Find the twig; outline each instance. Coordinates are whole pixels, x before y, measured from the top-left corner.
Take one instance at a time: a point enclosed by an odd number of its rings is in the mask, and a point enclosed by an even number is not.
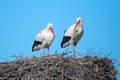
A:
[[[106,57],[109,57],[112,53],[112,51],[110,51]]]
[[[50,67],[50,71],[54,69],[56,67],[64,61],[60,61],[60,62],[56,64],[56,65],[51,68]]]
[[[7,62],[9,61],[5,58],[1,57],[0,58],[6,60]]]
[[[60,56],[62,59],[63,57],[64,56],[68,54],[68,53],[72,53],[72,51],[68,51],[70,52],[63,52]]]

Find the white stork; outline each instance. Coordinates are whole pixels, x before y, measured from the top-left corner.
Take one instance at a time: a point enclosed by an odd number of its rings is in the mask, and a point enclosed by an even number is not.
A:
[[[43,30],[38,33],[35,40],[34,39],[34,43],[32,47],[32,52],[35,51],[40,50],[42,47],[44,55],[45,56],[44,48],[47,48],[48,50],[48,56],[50,53],[49,48],[55,37],[55,35],[53,30],[53,26],[50,22],[47,26],[47,28]]]
[[[74,59],[76,56],[76,54],[75,47],[82,36],[83,34],[82,22],[82,18],[80,16],[78,19],[77,17],[77,21],[76,24],[71,25],[68,29],[65,30],[63,39],[61,43],[61,48],[64,48],[70,45],[71,43],[73,47]]]

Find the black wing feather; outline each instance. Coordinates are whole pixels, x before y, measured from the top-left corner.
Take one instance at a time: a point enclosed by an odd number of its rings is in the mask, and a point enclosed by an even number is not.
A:
[[[64,33],[68,30],[66,29],[65,29]]]
[[[43,43],[39,41],[37,41],[35,40],[33,45],[32,48],[32,53],[34,48],[34,47],[39,45]]]
[[[68,42],[71,38],[70,36],[64,36],[61,44],[61,48],[62,48],[64,43]]]

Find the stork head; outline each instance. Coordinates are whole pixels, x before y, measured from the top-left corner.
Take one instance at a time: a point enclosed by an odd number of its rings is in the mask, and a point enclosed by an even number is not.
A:
[[[48,29],[52,29],[53,27],[52,23],[48,23],[47,28]]]
[[[77,21],[76,24],[81,25],[82,25],[82,19],[83,18],[79,17],[75,20]]]
[[[75,29],[81,26],[82,24],[82,19],[83,18],[79,17],[76,19],[76,22]]]
[[[49,30],[54,34],[53,27],[52,23],[48,23],[47,28]]]

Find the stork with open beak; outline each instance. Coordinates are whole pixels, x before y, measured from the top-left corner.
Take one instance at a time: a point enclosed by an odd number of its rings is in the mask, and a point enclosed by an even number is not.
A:
[[[37,35],[34,41],[32,48],[32,52],[40,50],[42,47],[43,51],[44,57],[45,55],[44,48],[47,48],[48,50],[48,56],[50,53],[49,48],[53,41],[55,37],[55,35],[53,29],[53,25],[50,23],[49,23],[46,28],[46,29],[40,31]]]
[[[74,59],[76,56],[75,46],[76,46],[78,42],[81,38],[83,34],[82,20],[82,19],[80,16],[78,19],[77,17],[77,21],[76,24],[71,25],[68,29],[65,30],[63,39],[61,43],[61,48],[64,48],[70,45],[71,43],[73,47]]]

